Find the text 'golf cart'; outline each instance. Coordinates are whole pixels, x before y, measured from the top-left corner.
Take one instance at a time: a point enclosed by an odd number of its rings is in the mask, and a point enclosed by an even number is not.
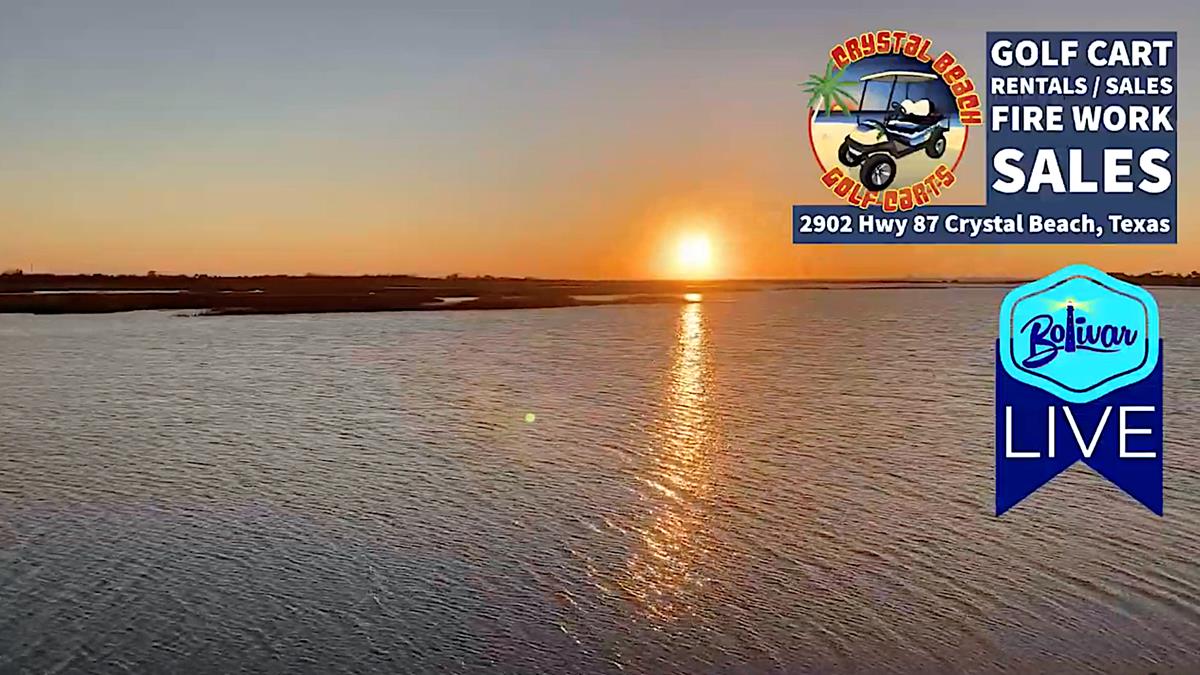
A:
[[[862,90],[856,115],[858,128],[846,137],[839,149],[838,156],[841,163],[848,167],[860,166],[860,181],[869,191],[876,192],[886,189],[894,180],[896,173],[896,160],[923,149],[930,158],[940,158],[945,152],[949,122],[946,116],[937,112],[930,98],[911,99],[913,95],[919,96],[925,88],[939,84],[935,74],[904,71],[886,71],[861,77]],[[889,90],[886,104],[882,110],[864,109],[869,87],[873,94],[882,94],[875,89],[886,86]],[[882,119],[874,119],[869,116],[882,114]]]

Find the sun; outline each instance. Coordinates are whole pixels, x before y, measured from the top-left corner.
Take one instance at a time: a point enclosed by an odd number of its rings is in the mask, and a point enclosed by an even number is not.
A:
[[[711,239],[705,234],[689,234],[681,237],[676,244],[675,253],[675,264],[677,273],[686,277],[703,277],[711,274],[713,267],[713,249]]]

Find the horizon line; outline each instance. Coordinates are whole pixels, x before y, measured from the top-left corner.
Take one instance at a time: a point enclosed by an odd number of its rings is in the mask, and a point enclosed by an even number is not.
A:
[[[188,279],[296,279],[313,278],[338,279],[401,278],[434,281],[516,281],[614,283],[679,283],[694,284],[717,283],[791,282],[810,283],[852,283],[856,282],[901,283],[995,282],[999,283],[1027,281],[1038,277],[1025,275],[1015,276],[994,275],[962,276],[932,276],[794,277],[779,276],[699,278],[643,277],[562,277],[518,276],[484,274],[470,275],[454,273],[439,276],[408,273],[372,273],[350,274],[316,272],[294,273],[268,273],[230,274],[158,272],[153,270],[142,273],[82,272],[27,272],[16,268],[0,272],[0,278],[79,278]],[[1200,270],[1185,272],[1167,272],[1160,269],[1141,272],[1108,271],[1108,273],[1136,277],[1183,277],[1200,276]]]

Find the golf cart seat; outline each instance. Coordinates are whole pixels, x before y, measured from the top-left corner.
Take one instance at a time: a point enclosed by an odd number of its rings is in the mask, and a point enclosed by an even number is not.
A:
[[[943,119],[942,115],[938,114],[932,102],[928,99],[922,99],[915,101],[906,99],[899,104],[900,114],[897,120],[907,122],[920,126],[927,126],[935,124]]]
[[[883,124],[889,133],[903,138],[907,142],[915,141],[923,137],[931,127],[938,124],[944,117],[937,113],[931,101],[924,99],[913,101],[906,99],[896,106],[893,113],[888,116]]]

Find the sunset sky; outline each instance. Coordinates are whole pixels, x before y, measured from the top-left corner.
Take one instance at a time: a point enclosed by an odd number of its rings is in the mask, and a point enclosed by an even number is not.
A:
[[[1122,271],[1200,269],[1195,123],[1200,117],[1200,25],[1194,0],[1089,0],[996,2],[965,10],[943,1],[879,2],[477,2],[334,1],[0,0],[0,266],[58,272],[356,273],[477,274],[589,278],[670,277],[669,254],[683,235],[708,233],[718,277],[1037,275],[1074,261]],[[797,84],[824,67],[828,47],[848,35],[881,28],[917,30],[957,53],[982,82],[986,30],[1179,30],[1180,245],[1172,247],[802,247],[791,244],[790,206],[822,199],[803,124],[807,97]],[[981,134],[970,144],[951,198],[966,203],[983,199]]]

